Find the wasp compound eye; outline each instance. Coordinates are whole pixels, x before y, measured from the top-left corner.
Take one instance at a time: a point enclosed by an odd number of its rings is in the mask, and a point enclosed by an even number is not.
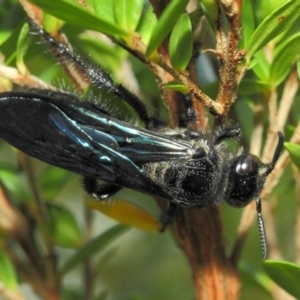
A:
[[[254,156],[252,155],[242,155],[238,160],[236,164],[235,170],[236,174],[241,175],[250,175],[257,170],[256,161]]]

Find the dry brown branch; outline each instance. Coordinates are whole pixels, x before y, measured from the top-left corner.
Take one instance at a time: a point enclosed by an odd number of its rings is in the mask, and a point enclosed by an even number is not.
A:
[[[239,50],[239,45],[241,29],[240,21],[241,7],[240,1],[216,1],[219,11],[216,27],[216,54],[221,64],[219,71],[220,79],[218,96],[216,101],[221,104],[224,110],[222,112],[218,117],[224,121],[227,116],[229,110],[236,98],[238,85],[240,78],[240,74],[238,74],[237,69],[238,64],[244,59],[245,52]]]
[[[208,205],[207,207],[200,209],[193,208],[181,210],[177,214],[175,223],[172,231],[175,239],[185,254],[190,264],[192,270],[196,299],[238,299],[239,289],[239,282],[238,275],[236,270],[226,256],[223,240],[222,227],[220,218],[219,209]]]

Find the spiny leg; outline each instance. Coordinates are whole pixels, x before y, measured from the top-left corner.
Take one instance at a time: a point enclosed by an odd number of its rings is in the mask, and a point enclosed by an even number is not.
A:
[[[221,142],[226,139],[235,138],[241,135],[241,129],[237,127],[228,127],[223,129],[219,132],[216,133],[213,140],[213,144],[217,144]]]
[[[157,120],[149,117],[147,111],[146,107],[142,101],[135,95],[126,89],[120,84],[115,84],[109,74],[102,69],[94,67],[90,64],[85,63],[80,57],[72,52],[69,48],[62,44],[58,42],[50,35],[37,25],[33,20],[29,19],[29,23],[33,31],[38,33],[54,53],[58,59],[65,59],[69,60],[82,70],[82,71],[87,77],[95,87],[101,88],[104,87],[110,92],[128,103],[138,114],[140,118],[145,124],[146,127],[149,128],[157,125]]]
[[[196,117],[196,113],[193,107],[193,105],[192,98],[190,93],[183,95],[183,99],[186,109],[186,114],[187,122],[192,122],[194,121]]]
[[[188,94],[180,94],[181,96],[181,100],[183,101],[185,108],[185,113],[184,117],[179,119],[179,122],[178,127],[182,128],[186,128],[196,120],[196,112],[193,107],[193,103],[192,98],[190,93],[186,93]]]

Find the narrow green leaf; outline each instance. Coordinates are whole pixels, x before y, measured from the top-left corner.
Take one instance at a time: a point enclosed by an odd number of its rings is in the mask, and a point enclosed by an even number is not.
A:
[[[56,205],[51,204],[47,204],[49,218],[48,227],[48,233],[53,240],[55,244],[62,247],[69,248],[75,248],[79,246],[82,242],[82,238],[80,230],[76,220],[69,210],[64,207]]]
[[[136,28],[139,22],[142,13],[144,1],[140,0],[114,0],[114,10],[115,18],[117,22],[121,27],[122,28],[124,28],[129,31],[134,31]]]
[[[4,251],[0,250],[0,281],[7,289],[12,290],[16,290],[18,286],[18,283],[16,273],[14,267],[6,253]]]
[[[300,80],[300,59],[298,59],[297,62],[297,71],[298,77]]]
[[[79,264],[85,259],[97,253],[104,248],[122,233],[129,229],[129,227],[122,225],[118,224],[92,240],[86,244],[80,249],[71,257],[66,261],[62,267],[60,272],[62,276],[70,271]]]
[[[278,49],[276,49],[275,55],[271,66],[270,73],[270,80],[271,84],[275,87],[279,85],[286,77],[291,71],[292,66],[300,52],[300,34],[298,33],[284,41],[280,45]]]
[[[171,90],[183,92],[181,93],[185,94],[189,92],[188,87],[179,82],[175,81],[171,81],[173,82],[170,82],[164,85],[164,87]]]
[[[64,23],[63,21],[49,14],[45,13],[43,15],[42,24],[43,22],[43,27],[46,31],[50,33],[54,32],[62,27]]]
[[[159,19],[157,24],[154,29],[153,33],[150,39],[146,52],[146,54],[149,58],[156,50],[171,31],[174,25],[177,21],[180,16],[185,10],[188,0],[172,0],[163,12]]]
[[[24,75],[28,73],[28,70],[24,61],[24,56],[28,48],[28,37],[29,27],[27,23],[26,22],[23,26],[18,39],[17,48],[17,55],[16,62],[17,68],[20,73]]]
[[[171,34],[169,45],[169,53],[171,62],[174,69],[178,71],[184,71],[186,68],[191,58],[192,54],[192,28],[190,20],[187,14],[182,14],[178,21],[177,21],[173,30]]]
[[[262,289],[267,292],[270,292],[272,285],[272,281],[264,271],[259,268],[257,268],[250,264],[245,261],[241,261],[238,268],[240,274],[243,279],[243,282],[246,278],[247,286],[248,286],[250,280],[251,282],[251,286],[254,286],[253,285],[258,289]]]
[[[95,12],[101,19],[109,21],[109,22],[114,24],[116,22],[114,14],[114,1],[100,0],[94,0],[92,1]]]
[[[245,79],[243,80],[242,80],[239,86],[238,91],[241,95],[252,95],[258,93],[262,93],[270,90],[271,86],[263,82],[257,80]]]
[[[44,0],[29,0],[33,3],[40,7],[46,12],[74,26],[85,29],[95,30],[103,33],[109,35],[116,35],[125,36],[129,34],[123,29],[104,18],[100,18],[99,16],[76,3],[70,0],[58,0],[54,1]]]
[[[297,265],[289,262],[283,261],[267,260],[263,262],[263,267],[266,272],[270,278],[286,291],[292,295],[297,299],[300,299],[300,289],[299,285],[300,271],[300,267]]]
[[[292,161],[300,171],[300,146],[296,144],[287,142],[285,143],[284,144],[285,148],[286,148],[290,155]]]
[[[249,62],[254,53],[259,50],[275,37],[291,28],[291,27],[299,17],[300,5],[300,0],[290,0],[286,2],[266,18],[262,22],[252,35],[251,39],[247,48],[247,52],[246,59]]]
[[[256,75],[260,81],[267,83],[269,82],[270,70],[270,64],[267,60],[265,54],[262,52],[264,51],[257,51],[259,52],[255,53],[254,58],[250,63],[249,69],[251,68]],[[253,65],[253,66],[250,65],[254,64]]]
[[[154,29],[157,23],[157,19],[155,14],[154,14],[152,6],[150,5],[148,1],[146,1],[143,8],[142,15],[140,19],[140,21],[136,29],[137,32],[141,35],[142,39],[145,44],[148,44]]]
[[[0,45],[1,45],[7,41],[12,35],[13,34],[13,30],[6,29],[2,28],[4,29],[1,28],[0,35]]]
[[[210,26],[213,31],[215,30],[215,23],[218,17],[218,7],[215,1],[213,0],[198,0],[199,4]]]
[[[242,29],[243,27],[242,34],[242,40],[241,45],[243,45],[243,47],[247,47],[251,38],[252,35],[255,29],[255,22],[253,9],[253,5],[251,0],[243,0],[242,3]]]

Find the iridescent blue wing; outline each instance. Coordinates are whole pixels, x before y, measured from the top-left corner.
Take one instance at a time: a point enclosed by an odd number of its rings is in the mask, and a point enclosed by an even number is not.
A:
[[[109,116],[100,108],[88,103],[79,102],[76,96],[57,92],[42,92],[40,94],[27,92],[10,92],[0,94],[0,137],[23,152],[46,162],[83,175],[96,178],[119,185],[150,193],[156,193],[167,197],[164,192],[144,175],[142,169],[137,162],[144,161],[174,159],[181,157],[185,154],[187,146],[159,135],[120,121]]]

